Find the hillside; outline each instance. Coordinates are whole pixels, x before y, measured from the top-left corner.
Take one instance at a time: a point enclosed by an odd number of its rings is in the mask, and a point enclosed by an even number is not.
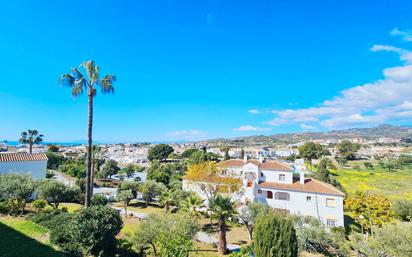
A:
[[[386,138],[392,138],[401,139],[407,137],[412,137],[412,127],[402,126],[396,126],[385,124],[376,127],[366,128],[354,128],[343,130],[335,130],[324,132],[306,132],[296,133],[276,134],[268,136],[259,135],[255,136],[238,137],[229,139],[216,139],[199,142],[205,144],[217,144],[246,145],[262,145],[285,144],[291,144],[309,140],[326,139],[337,140],[335,139],[354,138],[363,138],[367,139]]]

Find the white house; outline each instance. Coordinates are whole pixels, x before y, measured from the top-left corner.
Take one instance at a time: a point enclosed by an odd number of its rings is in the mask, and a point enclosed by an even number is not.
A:
[[[46,153],[0,153],[0,174],[10,173],[31,174],[34,179],[41,179],[46,178],[47,163],[48,159]]]
[[[343,205],[344,193],[343,193],[331,185],[311,178],[305,178],[305,171],[303,163],[292,164],[278,161],[250,160],[231,159],[218,164],[225,172],[223,174],[237,175],[243,182],[243,189],[240,196],[231,196],[245,204],[252,202],[260,202],[266,204],[279,211],[291,214],[316,217],[330,227],[340,226],[344,226],[344,218]],[[204,197],[200,186],[203,182],[183,180],[183,189],[189,191],[193,191],[202,197]]]

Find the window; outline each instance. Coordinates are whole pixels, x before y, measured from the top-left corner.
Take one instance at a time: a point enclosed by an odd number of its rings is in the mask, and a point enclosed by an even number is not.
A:
[[[286,178],[285,174],[280,174],[279,177],[279,181],[285,181],[286,179]]]
[[[284,200],[288,201],[290,200],[290,196],[289,193],[281,192],[276,192],[275,195],[275,199],[280,200]]]
[[[260,177],[264,177],[264,174],[263,173],[259,174],[262,176]]]
[[[328,227],[336,227],[336,220],[332,219],[327,219],[326,224]]]
[[[326,198],[326,206],[329,207],[335,208],[336,206],[336,199],[332,198]]]
[[[260,194],[262,194],[262,190],[260,189],[258,189],[257,193]]]
[[[311,196],[306,196],[306,200],[307,202],[311,202],[312,198]]]
[[[272,191],[267,191],[267,198],[269,199],[273,199],[273,195]]]

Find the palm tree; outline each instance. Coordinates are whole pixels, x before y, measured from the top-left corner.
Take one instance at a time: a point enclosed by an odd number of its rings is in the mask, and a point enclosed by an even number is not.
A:
[[[169,191],[166,191],[162,194],[160,195],[159,199],[159,203],[164,206],[164,209],[165,213],[168,213],[170,209],[171,206],[175,204],[175,198],[172,191],[171,190],[167,190]]]
[[[205,207],[204,200],[199,197],[198,195],[194,194],[190,194],[189,197],[182,201],[181,205],[183,210],[187,211],[190,215],[194,217],[198,217],[200,216],[202,212],[199,210]]]
[[[90,206],[91,190],[92,155],[92,136],[93,114],[93,99],[97,92],[96,87],[100,86],[102,94],[110,93],[114,93],[113,83],[117,80],[114,75],[107,75],[100,79],[99,74],[99,68],[92,60],[84,62],[82,65],[87,74],[87,78],[83,76],[83,75],[78,68],[71,68],[71,74],[62,74],[59,80],[59,84],[62,85],[71,87],[72,91],[72,96],[76,97],[80,95],[87,89],[88,99],[88,133],[87,156],[86,188],[85,203],[86,207]]]
[[[219,228],[219,243],[218,250],[220,254],[227,254],[227,246],[226,233],[227,229],[226,222],[227,219],[234,216],[236,213],[235,204],[230,197],[226,197],[218,194],[209,202],[209,207],[212,213],[218,218]]]
[[[43,142],[43,135],[38,133],[40,131],[28,129],[27,131],[23,131],[21,134],[21,138],[19,139],[19,143],[22,144],[29,144],[29,153],[32,153],[32,148],[33,144],[41,144],[39,143]]]

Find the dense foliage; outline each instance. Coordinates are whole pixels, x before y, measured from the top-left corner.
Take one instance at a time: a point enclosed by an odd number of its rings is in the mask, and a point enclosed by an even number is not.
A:
[[[386,256],[395,257],[408,257],[412,256],[412,223],[397,223],[395,224],[391,224],[385,225],[380,228],[377,228],[374,232],[374,236],[365,238],[361,235],[357,235],[353,240],[355,249],[360,252],[362,256],[369,257],[388,257]]]
[[[57,209],[60,203],[66,201],[72,202],[80,197],[80,188],[68,186],[61,182],[53,180],[47,179],[40,182],[37,191],[37,196],[45,200],[55,209]]]
[[[19,213],[23,214],[25,209],[26,203],[32,196],[34,191],[34,183],[30,175],[12,174],[0,174],[0,200],[2,199],[5,203],[3,208],[4,208],[9,212],[17,216]]]
[[[325,155],[329,154],[328,153],[327,149],[326,149],[321,145],[317,143],[311,142],[306,142],[301,146],[299,148],[299,153],[300,157],[305,159],[305,161],[309,162],[310,166],[312,164],[312,160],[314,159],[318,159]]]
[[[174,149],[170,146],[166,144],[159,144],[149,149],[148,156],[148,160],[152,161],[155,160],[163,161],[166,160],[169,155],[174,152]]]
[[[372,226],[376,225],[379,226],[393,222],[394,212],[391,208],[391,202],[385,196],[381,195],[370,195],[362,193],[359,193],[355,195],[346,199],[345,202],[345,206],[348,213],[357,223],[362,225],[366,229],[372,229]]]
[[[295,230],[294,225],[291,219],[283,217],[274,213],[259,215],[256,222],[254,236],[254,255],[257,257],[298,257],[298,243]]]
[[[92,255],[98,256],[103,255],[113,256],[116,250],[116,240],[115,236],[119,233],[122,226],[122,221],[117,211],[107,206],[92,206],[75,213],[72,219],[61,226],[59,230],[52,230],[51,235],[51,240],[63,250],[75,256]]]
[[[338,153],[339,157],[343,158],[347,160],[352,160],[356,159],[357,152],[361,147],[361,145],[356,143],[353,143],[347,140],[343,140],[342,142],[337,145]]]
[[[294,216],[294,222],[300,250],[309,252],[322,254],[326,256],[331,256],[342,257],[349,256],[350,248],[349,244],[345,237],[345,231],[341,228],[337,228],[327,229],[323,223],[317,219],[310,217]]]
[[[147,219],[141,223],[133,237],[133,241],[137,248],[143,248],[150,247],[155,255],[158,255],[162,257],[187,257],[192,248],[193,239],[199,228],[195,219],[189,215],[184,213],[180,214],[167,214],[163,215],[155,214],[149,215],[148,219]]]

